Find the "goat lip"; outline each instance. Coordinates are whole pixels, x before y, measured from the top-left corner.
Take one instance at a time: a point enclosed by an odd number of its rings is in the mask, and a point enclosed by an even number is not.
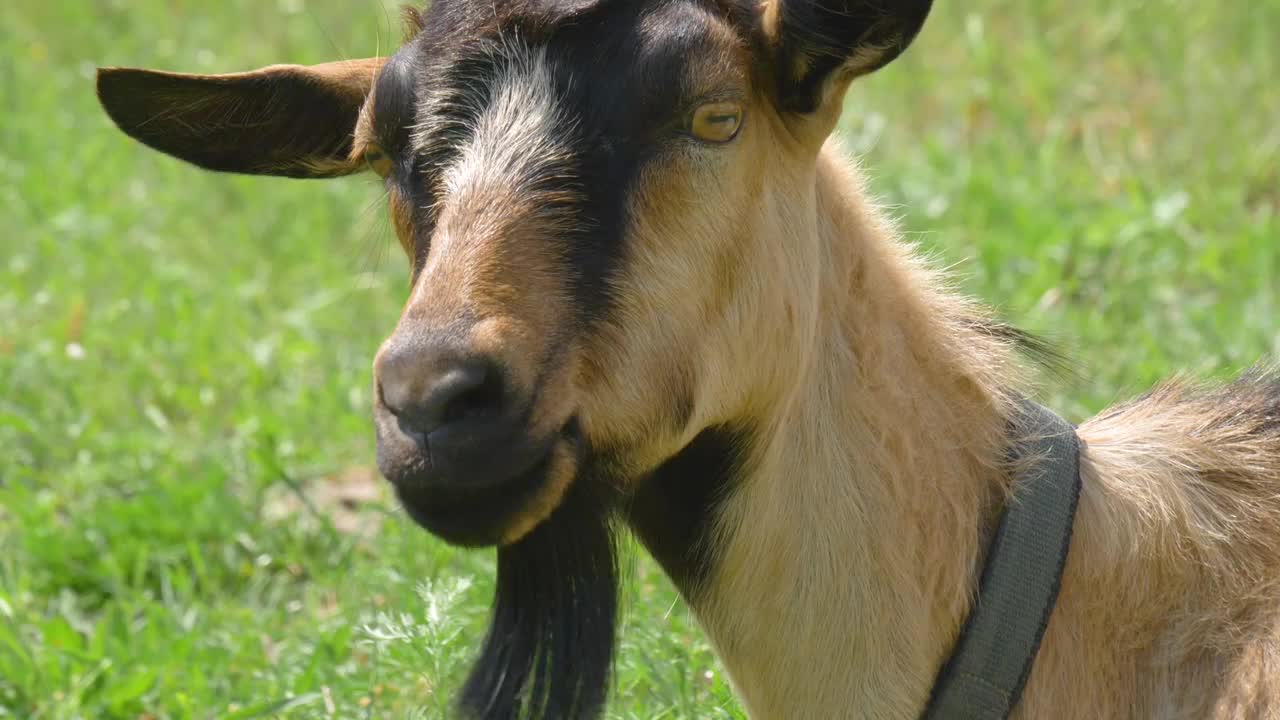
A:
[[[566,446],[574,456],[581,446],[576,421],[571,420],[561,431],[537,446],[539,450],[511,467],[508,474],[464,483],[437,477],[428,469],[421,473],[401,474],[393,483],[397,496],[411,519],[426,530],[451,544],[466,547],[482,547],[500,544],[540,497],[555,489],[556,458]]]
[[[419,493],[427,492],[461,496],[507,485],[512,479],[527,472],[549,453],[557,438],[555,433],[531,433],[522,423],[506,421],[483,423],[464,422],[437,430],[426,436],[406,432],[397,420],[385,412],[374,415],[377,434],[378,465],[384,476],[398,488]]]
[[[546,470],[550,459],[550,453],[529,469],[502,482],[464,490],[434,488],[420,485],[414,486],[396,485],[396,494],[411,519],[422,527],[450,544],[467,547],[478,547],[498,544],[511,517],[515,516],[536,496],[547,480]]]

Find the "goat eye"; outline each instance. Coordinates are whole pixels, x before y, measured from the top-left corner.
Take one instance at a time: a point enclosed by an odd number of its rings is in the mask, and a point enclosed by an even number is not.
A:
[[[366,163],[375,173],[384,178],[390,174],[392,167],[391,158],[380,147],[371,145],[364,152],[364,159]]]
[[[710,143],[725,143],[735,139],[741,127],[744,113],[741,104],[734,102],[710,102],[701,105],[695,109],[690,119],[689,133],[699,140]]]

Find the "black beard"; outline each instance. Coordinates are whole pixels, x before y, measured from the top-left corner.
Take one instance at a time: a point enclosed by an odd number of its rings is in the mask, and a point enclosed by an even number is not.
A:
[[[579,475],[561,505],[543,522],[516,544],[498,549],[497,581],[491,623],[484,645],[460,696],[462,716],[476,720],[589,720],[601,716],[607,695],[614,647],[618,596],[618,572],[611,507],[607,492]]]

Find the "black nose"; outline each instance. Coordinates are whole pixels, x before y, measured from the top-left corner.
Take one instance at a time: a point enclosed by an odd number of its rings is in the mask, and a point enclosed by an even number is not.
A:
[[[453,344],[454,338],[407,332],[388,340],[380,351],[374,369],[377,395],[374,410],[379,468],[409,507],[447,513],[461,494],[485,493],[503,487],[518,494],[541,481],[543,469],[550,460],[550,447],[560,436],[553,431],[541,430],[530,424],[535,393],[524,389],[507,371],[497,356]]]
[[[397,419],[403,431],[420,443],[425,443],[427,436],[449,425],[487,415],[501,415],[503,392],[501,377],[495,365],[482,359],[392,349],[380,358],[377,374],[382,403]]]

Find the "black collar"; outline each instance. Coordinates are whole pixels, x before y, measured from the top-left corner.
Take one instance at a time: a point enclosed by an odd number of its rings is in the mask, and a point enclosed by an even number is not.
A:
[[[1029,400],[1023,400],[1013,424],[1017,439],[1013,451],[1014,467],[1021,468],[987,553],[975,603],[951,655],[937,677],[923,720],[991,720],[1007,718],[1021,695],[1055,603],[1067,557],[1081,486],[1079,470],[1079,440],[1073,426],[1051,411]]]

